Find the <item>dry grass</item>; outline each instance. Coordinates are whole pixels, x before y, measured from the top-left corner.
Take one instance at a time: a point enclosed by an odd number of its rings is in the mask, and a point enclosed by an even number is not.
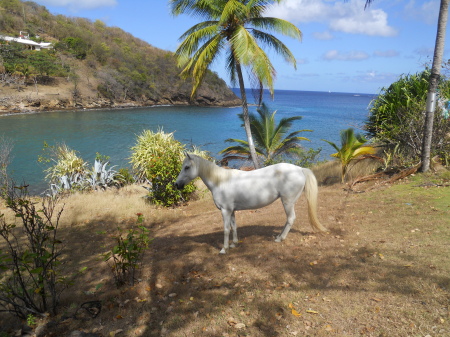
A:
[[[141,197],[144,191],[138,188],[76,196],[66,199],[61,234],[66,246],[65,269],[72,270],[87,266],[88,270],[63,297],[61,315],[55,318],[47,335],[64,336],[77,329],[105,336],[400,336],[449,336],[450,257],[450,196],[449,187],[423,187],[427,181],[445,181],[441,178],[418,175],[393,185],[360,193],[349,193],[340,185],[320,187],[319,217],[330,230],[329,234],[319,235],[312,233],[308,224],[304,198],[298,201],[296,226],[283,243],[274,243],[274,236],[280,232],[285,219],[284,212],[279,202],[259,210],[238,212],[237,219],[240,244],[224,256],[218,254],[223,241],[222,219],[209,194],[178,209],[159,209],[144,203]],[[117,226],[133,225],[136,212],[144,213],[146,225],[155,239],[145,257],[139,283],[134,287],[115,288],[110,271],[98,255],[114,244],[108,236],[97,234],[101,229],[113,234]],[[97,318],[92,319],[78,311],[76,318],[72,317],[83,301],[102,300],[102,311]],[[0,315],[0,326],[17,329],[10,317]]]

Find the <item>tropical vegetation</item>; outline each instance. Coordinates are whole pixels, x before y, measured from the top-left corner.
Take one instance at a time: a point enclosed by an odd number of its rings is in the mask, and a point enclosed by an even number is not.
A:
[[[266,46],[271,48],[277,53],[283,56],[285,60],[296,67],[296,59],[286,45],[269,32],[278,33],[301,40],[301,32],[296,26],[287,21],[276,18],[263,16],[267,8],[271,5],[279,2],[282,0],[227,0],[211,1],[169,0],[173,15],[188,14],[205,20],[188,29],[181,37],[182,42],[176,51],[179,66],[183,68],[182,74],[184,78],[192,76],[193,80],[192,96],[194,96],[204,78],[209,66],[218,59],[222,52],[226,50],[226,67],[232,83],[238,83],[240,89],[243,109],[244,124],[251,156],[255,169],[259,166],[252,136],[243,76],[243,68],[247,69],[253,81],[257,83],[260,88],[267,87],[273,96],[275,70],[268,56],[261,46]]]
[[[368,119],[364,127],[368,134],[375,141],[386,145],[388,152],[397,150],[397,164],[406,165],[419,162],[421,158],[423,142],[423,131],[426,117],[425,113],[430,74],[430,70],[426,69],[420,73],[403,75],[388,87],[382,88],[378,96],[371,104]],[[442,77],[439,83],[436,110],[434,117],[433,136],[431,150],[433,156],[439,155],[447,164],[449,163],[450,143],[449,135],[450,131],[450,119],[448,118],[447,103],[450,96],[450,83],[446,77]]]
[[[365,159],[374,155],[376,151],[373,146],[363,146],[368,141],[362,134],[355,134],[353,127],[342,131],[341,132],[341,144],[340,148],[337,144],[327,140],[323,140],[332,146],[337,152],[331,155],[333,157],[338,158],[341,164],[341,182],[344,183],[347,174],[350,168],[350,164],[356,162],[356,160],[360,160]]]
[[[429,84],[427,92],[427,97],[424,123],[421,150],[421,171],[426,172],[429,170],[431,161],[434,133],[434,127],[435,113],[437,94],[440,78],[441,66],[443,59],[445,45],[446,27],[447,27],[448,15],[449,0],[440,0],[440,4],[439,15],[437,25],[437,31],[431,70],[429,78]],[[370,5],[375,0],[366,0],[366,7]]]
[[[64,143],[51,146],[44,142],[43,154],[39,156],[38,161],[49,166],[43,171],[46,172],[46,179],[50,184],[50,195],[55,195],[63,192],[72,191],[104,190],[111,187],[119,187],[125,183],[125,179],[112,167],[108,168],[109,162],[109,157],[97,153],[94,164],[92,168],[88,168],[88,163],[83,160],[79,155],[77,151],[70,148]]]
[[[249,114],[250,125],[252,134],[254,138],[256,151],[259,158],[262,158],[264,166],[272,164],[278,160],[284,159],[288,156],[298,159],[304,154],[304,149],[300,146],[300,141],[309,141],[309,138],[298,136],[302,132],[313,130],[304,130],[290,131],[294,122],[302,119],[301,116],[286,117],[281,119],[277,122],[276,117],[277,110],[270,112],[268,106],[264,103],[256,110],[259,115]],[[237,144],[226,148],[220,152],[223,156],[223,160],[248,160],[250,157],[250,151],[248,142],[244,140],[234,139],[229,138],[225,142],[232,142]],[[238,114],[239,118],[244,122],[244,114]]]
[[[155,132],[148,130],[144,130],[137,138],[136,145],[131,148],[132,152],[130,159],[133,169],[136,173],[137,180],[146,182],[150,184],[148,197],[151,202],[159,205],[170,206],[174,206],[183,201],[188,201],[196,189],[194,182],[187,184],[182,191],[175,189],[174,183],[181,169],[184,158],[185,146],[175,139],[173,133],[166,133],[162,130]],[[207,159],[208,157],[207,153],[199,150],[193,152]]]

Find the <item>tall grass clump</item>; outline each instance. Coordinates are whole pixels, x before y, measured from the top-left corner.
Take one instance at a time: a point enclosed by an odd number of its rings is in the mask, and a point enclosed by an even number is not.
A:
[[[155,204],[167,206],[173,206],[179,204],[180,202],[189,200],[196,188],[192,182],[186,186],[182,191],[178,190],[174,187],[174,183],[181,169],[183,159],[184,159],[185,146],[178,141],[174,139],[173,133],[166,133],[161,130],[154,132],[150,130],[145,130],[138,136],[136,145],[131,148],[132,152],[130,162],[137,175],[138,180],[150,182],[151,186],[149,190],[149,199]],[[205,157],[206,153],[197,151],[201,156]]]
[[[44,172],[46,173],[45,179],[52,184],[63,185],[65,189],[69,189],[81,184],[82,176],[87,171],[87,163],[78,155],[77,151],[71,149],[64,143],[51,146],[44,142],[43,155],[39,156],[38,161],[42,163],[46,163],[50,165]]]

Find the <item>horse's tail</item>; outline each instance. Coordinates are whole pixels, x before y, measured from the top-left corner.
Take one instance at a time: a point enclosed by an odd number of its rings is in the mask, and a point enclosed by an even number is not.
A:
[[[316,230],[323,232],[325,232],[328,230],[319,222],[317,215],[317,206],[318,186],[316,178],[314,174],[311,170],[306,168],[302,168],[304,174],[306,178],[305,193],[308,205],[308,213],[311,226]]]

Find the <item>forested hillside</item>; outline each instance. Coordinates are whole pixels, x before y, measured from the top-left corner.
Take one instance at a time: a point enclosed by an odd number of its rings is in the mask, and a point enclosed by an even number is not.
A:
[[[194,102],[189,102],[191,83],[180,78],[174,54],[154,47],[117,27],[109,27],[99,20],[93,22],[87,19],[60,15],[53,15],[44,7],[30,1],[23,2],[18,0],[0,0],[0,36],[18,37],[21,31],[26,33],[30,40],[38,42],[52,42],[53,49],[36,51],[28,49],[19,43],[0,40],[0,108],[14,110],[19,105],[31,108],[48,109],[55,108],[88,107],[167,104],[232,105],[239,104],[237,97],[230,91],[225,82],[213,72],[209,72],[203,85]]]

